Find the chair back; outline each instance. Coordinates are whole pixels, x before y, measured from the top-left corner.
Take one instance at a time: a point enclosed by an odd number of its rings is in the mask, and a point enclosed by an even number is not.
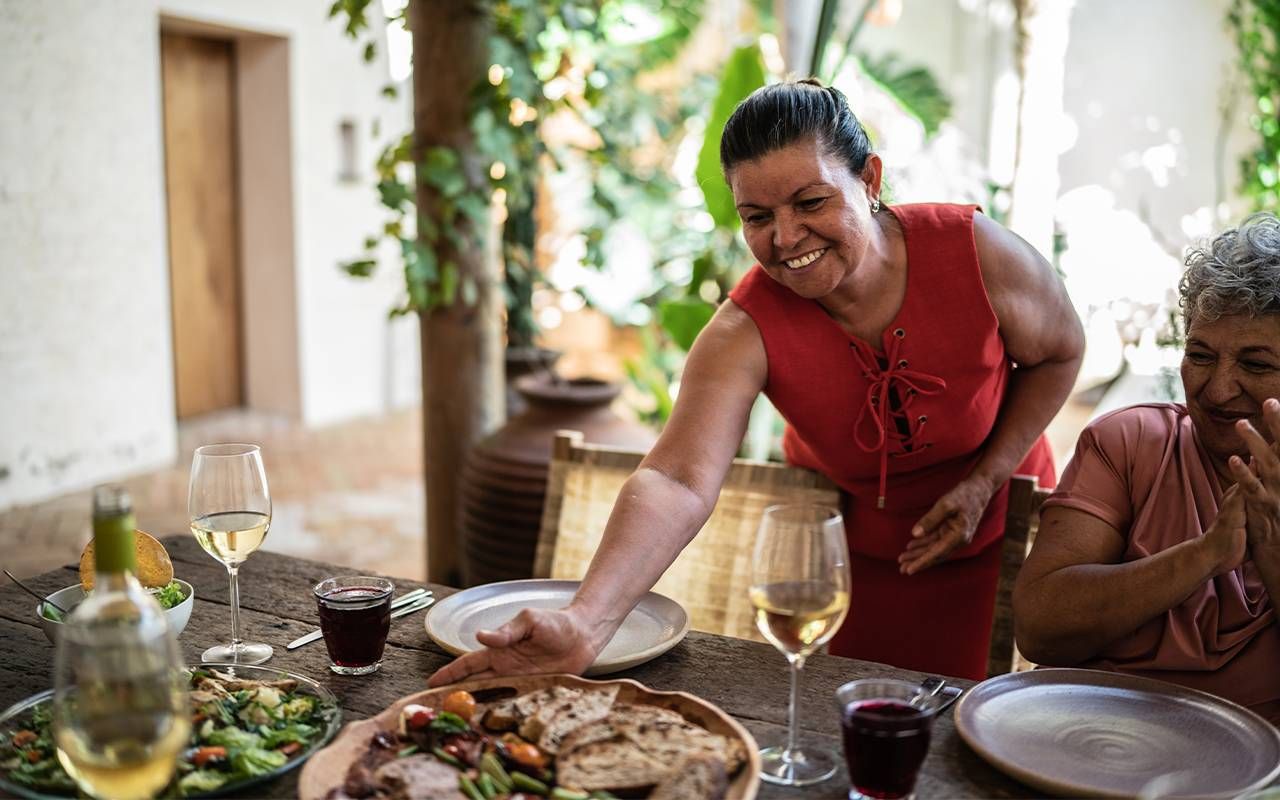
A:
[[[816,503],[840,508],[839,489],[825,477],[812,471],[776,463],[734,459],[710,519],[653,588],[679,602],[689,612],[691,627],[703,631],[762,641],[748,599],[755,534],[765,507],[780,503]],[[598,545],[622,484],[640,463],[645,454],[584,443],[579,432],[561,431],[556,435],[534,568],[535,577],[582,579]]]
[[[1001,563],[998,581],[987,671],[989,677],[1034,666],[1021,657],[1015,645],[1012,599],[1014,585],[1019,571],[1034,540],[1041,505],[1052,492],[1038,488],[1038,480],[1035,476],[1015,475],[1010,480]]]

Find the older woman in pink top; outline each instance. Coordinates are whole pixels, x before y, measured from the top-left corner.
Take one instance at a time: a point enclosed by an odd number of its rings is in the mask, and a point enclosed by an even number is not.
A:
[[[1280,219],[1260,213],[1190,254],[1179,291],[1188,334],[1181,370],[1187,404],[1143,404],[1106,415],[1087,427],[1054,495],[1045,502],[1037,539],[1018,580],[1014,596],[1017,643],[1026,657],[1040,664],[1114,670],[1165,680],[1207,691],[1248,706],[1280,725],[1280,633],[1274,599],[1280,597],[1280,247]]]

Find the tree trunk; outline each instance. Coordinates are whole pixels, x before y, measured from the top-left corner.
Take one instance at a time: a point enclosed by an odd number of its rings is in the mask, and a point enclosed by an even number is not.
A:
[[[491,245],[458,249],[443,236],[439,243],[422,242],[435,249],[439,263],[455,262],[461,282],[470,282],[477,288],[475,304],[468,306],[459,298],[453,305],[436,307],[420,312],[427,535],[427,577],[430,582],[461,585],[459,498],[461,469],[470,446],[501,423],[502,408],[500,296],[490,230],[482,238]],[[460,156],[471,187],[484,186],[487,166],[479,162],[470,127],[470,88],[486,78],[489,22],[483,2],[462,0],[413,0],[410,10],[414,58],[414,133],[418,155],[434,145],[453,148]],[[420,215],[439,219],[435,191],[418,181],[417,198]]]

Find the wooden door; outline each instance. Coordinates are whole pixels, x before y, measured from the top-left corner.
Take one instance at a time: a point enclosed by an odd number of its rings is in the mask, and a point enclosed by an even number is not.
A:
[[[241,315],[238,251],[233,48],[229,42],[165,33],[161,37],[165,161],[177,416],[181,418],[242,404]]]

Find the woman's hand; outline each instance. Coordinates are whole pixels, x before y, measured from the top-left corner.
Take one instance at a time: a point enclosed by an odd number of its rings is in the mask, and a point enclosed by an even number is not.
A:
[[[588,625],[571,610],[524,609],[513,619],[495,630],[477,632],[477,638],[485,648],[459,657],[429,677],[428,685],[434,687],[458,682],[468,678],[555,673],[581,674],[596,658],[599,649],[591,643]]]
[[[1280,446],[1280,402],[1273,398],[1263,403],[1263,419],[1276,444],[1269,444],[1247,419],[1236,422],[1236,430],[1249,449],[1251,455],[1248,465],[1239,456],[1232,456],[1227,465],[1242,494],[1247,518],[1246,528],[1249,547],[1256,549],[1263,548],[1272,549],[1280,547],[1280,455],[1276,454]]]
[[[994,492],[988,483],[973,479],[966,479],[937,501],[930,510],[912,529],[912,540],[899,557],[900,573],[911,575],[942,562],[952,551],[969,543]]]
[[[1243,493],[1238,486],[1232,486],[1225,492],[1216,518],[1200,539],[1212,553],[1215,566],[1213,572],[1214,577],[1236,569],[1243,561],[1247,553],[1246,522],[1246,505]]]

